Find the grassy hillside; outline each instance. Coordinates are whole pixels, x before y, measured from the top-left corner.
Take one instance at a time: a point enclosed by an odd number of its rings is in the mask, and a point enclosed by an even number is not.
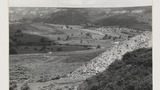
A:
[[[124,54],[121,60],[117,60],[115,61],[110,65],[109,65],[108,69],[107,69],[101,73],[99,73],[96,75],[92,77],[87,79],[84,83],[79,86],[78,90],[152,90],[152,49],[150,48],[141,48],[140,49],[130,52],[126,52],[128,53]]]
[[[15,55],[10,55],[9,65],[11,66],[9,67],[10,73],[10,86],[11,90],[14,88],[17,88],[25,82],[32,83],[36,83],[34,84],[50,81],[59,80],[60,78],[64,78],[68,76],[66,75],[72,72],[83,64],[89,61],[100,54],[101,53],[105,51],[101,49],[98,50],[79,51],[61,52],[56,52],[51,54],[47,53],[43,54],[33,54]],[[62,81],[63,84],[66,81]],[[14,87],[15,84],[18,87]],[[41,85],[39,86],[43,86],[45,85]],[[32,86],[33,87],[36,85]],[[18,90],[20,90],[19,88]],[[36,90],[35,88],[34,90]]]

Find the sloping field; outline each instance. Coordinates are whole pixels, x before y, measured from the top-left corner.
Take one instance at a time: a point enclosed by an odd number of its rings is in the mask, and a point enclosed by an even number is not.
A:
[[[94,58],[104,51],[105,50],[99,49],[96,50],[77,51],[71,52],[58,52],[50,54],[49,53],[43,54],[28,54],[14,55],[10,55],[10,61],[9,59],[10,65],[10,83],[12,82],[16,82],[18,86],[19,84],[21,85],[25,82],[34,83],[38,83],[45,82],[67,77],[67,75],[85,63]]]

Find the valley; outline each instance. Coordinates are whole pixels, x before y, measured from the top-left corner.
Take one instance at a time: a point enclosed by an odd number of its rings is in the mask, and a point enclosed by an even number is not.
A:
[[[143,7],[105,8],[55,8],[25,7],[21,8],[17,7],[10,7],[9,38],[9,64],[10,90],[107,90],[150,90],[152,86],[151,81],[152,72],[151,74],[152,54],[152,11],[151,6],[145,6]],[[139,78],[142,76],[144,78]],[[128,89],[131,87],[133,89]],[[133,76],[130,74],[133,73]],[[133,69],[135,66],[135,70]],[[115,79],[112,77],[113,75]]]

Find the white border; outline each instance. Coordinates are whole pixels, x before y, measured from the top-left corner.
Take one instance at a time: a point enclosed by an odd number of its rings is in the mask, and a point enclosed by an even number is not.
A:
[[[153,41],[153,90],[160,90],[160,69],[159,71],[160,67],[160,9],[159,11],[160,7],[160,0],[154,0],[153,3],[153,26],[152,24],[153,28],[153,35],[152,33],[153,37],[152,35],[153,39],[152,37]]]
[[[9,39],[8,32],[9,34],[8,30],[9,26],[8,28],[8,1],[6,0],[0,0],[0,89],[3,90],[9,90],[8,85],[9,87],[9,68],[8,64],[9,66],[8,60],[9,62],[8,49],[8,44],[9,40],[8,37]]]

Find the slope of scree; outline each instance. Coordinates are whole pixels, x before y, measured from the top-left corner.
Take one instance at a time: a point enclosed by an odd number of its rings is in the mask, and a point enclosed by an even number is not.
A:
[[[122,57],[125,53],[129,52],[142,48],[151,48],[152,46],[152,33],[147,31],[143,33],[127,40],[121,42],[115,46],[109,49],[105,52],[100,55],[92,60],[88,62],[84,65],[73,72],[69,75],[72,78],[83,78],[85,79],[97,74],[98,73],[102,72],[106,69],[107,69],[109,65],[113,62],[118,59],[118,60],[122,59]]]

